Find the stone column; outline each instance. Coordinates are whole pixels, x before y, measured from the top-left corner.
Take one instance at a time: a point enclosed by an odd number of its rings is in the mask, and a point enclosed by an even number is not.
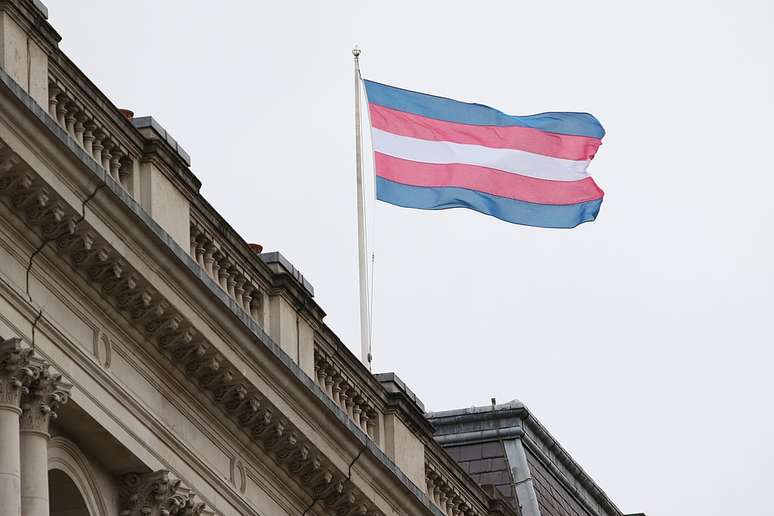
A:
[[[21,400],[22,414],[20,422],[21,478],[21,503],[23,516],[49,516],[48,463],[47,451],[49,436],[49,422],[56,417],[55,408],[67,402],[71,386],[63,382],[61,375],[51,372],[48,363],[33,359],[33,367],[36,373],[27,393],[23,394]]]
[[[19,423],[21,411],[20,398],[34,376],[34,371],[29,366],[32,350],[22,348],[21,340],[17,338],[7,340],[0,338],[0,516],[21,516],[21,479]]]

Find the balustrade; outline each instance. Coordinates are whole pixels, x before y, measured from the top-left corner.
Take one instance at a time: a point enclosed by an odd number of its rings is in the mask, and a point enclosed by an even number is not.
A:
[[[374,440],[378,440],[379,432],[379,422],[378,413],[373,404],[368,401],[366,395],[345,375],[344,368],[337,365],[332,358],[319,349],[315,349],[315,359],[314,363],[315,381],[321,388],[349,417],[358,427]]]
[[[125,147],[120,144],[117,138],[110,134],[82,104],[53,79],[49,79],[49,114],[73,139],[74,141],[126,190],[131,194],[133,164],[136,160]]]
[[[468,500],[461,490],[456,488],[453,481],[449,480],[443,468],[431,459],[426,461],[425,468],[425,476],[427,493],[432,502],[447,516],[482,516],[483,512],[474,508],[475,502],[472,500]]]
[[[266,295],[264,291],[240,265],[233,258],[228,255],[221,244],[197,222],[192,221],[190,228],[190,255],[216,284],[235,301],[238,306],[263,328],[265,328],[264,308]]]

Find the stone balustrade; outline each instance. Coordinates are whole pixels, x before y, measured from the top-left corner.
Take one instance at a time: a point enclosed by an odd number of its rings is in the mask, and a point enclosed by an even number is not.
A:
[[[464,488],[464,484],[454,480],[449,468],[444,466],[441,461],[434,458],[432,450],[426,448],[425,478],[428,498],[447,516],[483,516],[489,513],[488,507],[480,506],[480,502]]]
[[[50,77],[48,86],[49,114],[83,149],[91,157],[132,195],[134,164],[138,159],[105,127],[98,120],[88,109],[85,104],[53,77]]]
[[[211,278],[217,284],[235,301],[238,306],[263,328],[266,326],[267,293],[251,276],[244,267],[214,235],[199,222],[192,218],[190,226],[190,254]]]
[[[368,398],[363,389],[358,388],[352,380],[347,367],[337,364],[333,358],[317,347],[314,352],[314,379],[324,392],[370,437],[378,442],[380,433],[379,413],[372,402]]]

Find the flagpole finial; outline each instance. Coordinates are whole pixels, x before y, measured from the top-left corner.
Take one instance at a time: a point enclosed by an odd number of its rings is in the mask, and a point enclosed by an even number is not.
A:
[[[356,46],[352,49],[352,53],[355,58],[359,57],[359,56],[361,53],[361,49],[357,46]]]

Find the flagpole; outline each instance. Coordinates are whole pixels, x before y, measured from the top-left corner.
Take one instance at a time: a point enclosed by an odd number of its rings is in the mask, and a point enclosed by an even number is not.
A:
[[[356,47],[351,51],[354,57],[355,101],[355,124],[356,158],[357,208],[358,240],[359,295],[360,307],[361,355],[361,361],[371,371],[370,323],[368,309],[367,268],[367,255],[365,230],[364,197],[362,166],[362,140],[361,117],[361,97],[360,88],[361,80],[359,62],[360,49]]]

